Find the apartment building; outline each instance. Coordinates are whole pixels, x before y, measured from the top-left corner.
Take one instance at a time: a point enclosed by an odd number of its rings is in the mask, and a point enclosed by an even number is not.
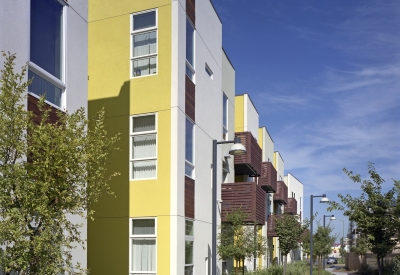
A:
[[[222,24],[210,0],[173,0],[129,1],[89,0],[89,114],[105,107],[107,131],[111,134],[120,133],[119,150],[110,161],[109,170],[122,173],[111,185],[116,197],[104,197],[95,208],[97,212],[96,219],[88,226],[88,266],[94,274],[210,274],[212,256],[212,187],[211,182],[212,140],[229,140],[234,138],[235,71],[222,47]],[[228,153],[229,146],[218,146],[217,178],[234,182],[233,160]],[[217,191],[220,199],[220,184]]]
[[[15,68],[19,69],[24,65],[28,64],[28,72],[26,77],[33,80],[27,91],[27,108],[35,113],[38,111],[37,104],[38,98],[45,93],[46,103],[51,107],[52,111],[59,110],[66,110],[73,112],[82,107],[87,108],[87,74],[88,58],[87,51],[88,47],[87,36],[88,32],[87,17],[87,1],[75,0],[66,1],[62,0],[1,0],[0,5],[0,51],[16,53]],[[86,251],[78,246],[73,252],[73,261],[79,262],[84,269],[87,263]],[[82,223],[82,238],[86,239],[87,228],[86,221],[79,217],[71,216],[71,220],[76,223]]]

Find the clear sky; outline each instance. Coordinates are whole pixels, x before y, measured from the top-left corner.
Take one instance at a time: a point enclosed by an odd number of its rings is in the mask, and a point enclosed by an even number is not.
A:
[[[255,104],[260,116],[260,125],[266,126],[275,143],[275,150],[280,152],[285,162],[285,173],[290,172],[304,184],[304,216],[309,217],[310,194],[319,195],[326,193],[330,199],[338,201],[337,193],[359,196],[360,186],[348,180],[341,170],[345,167],[366,177],[368,161],[374,162],[378,172],[386,180],[385,190],[393,186],[391,178],[400,179],[400,0],[375,1],[369,0],[212,0],[223,24],[223,45],[236,70],[236,94],[248,93]],[[334,214],[345,222],[345,235],[348,227],[347,217],[343,217],[340,212],[327,213],[326,206],[314,198],[314,210],[318,212],[317,220],[322,221],[323,214]],[[342,222],[335,221],[335,233],[342,234]]]

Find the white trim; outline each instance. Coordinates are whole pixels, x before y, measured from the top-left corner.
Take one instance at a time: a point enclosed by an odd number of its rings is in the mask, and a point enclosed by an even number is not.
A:
[[[130,275],[139,274],[157,274],[158,251],[157,238],[157,234],[158,224],[157,217],[135,217],[133,218],[129,218],[129,241],[128,245],[129,249],[129,254],[128,252],[129,257],[128,262],[129,260],[129,273]],[[144,239],[146,238],[151,239],[155,239],[156,251],[155,259],[156,263],[156,270],[154,271],[133,271],[132,268],[132,239]],[[132,220],[147,220],[145,219],[154,220],[155,222],[154,227],[155,225],[154,235],[133,235],[132,232],[133,228],[132,227]]]
[[[132,115],[129,118],[129,171],[129,175],[130,181],[149,180],[157,179],[158,171],[158,113],[148,113],[144,114]],[[156,136],[156,152],[155,157],[142,158],[134,159],[132,157],[132,137],[134,136],[147,135],[150,134],[155,134]],[[133,175],[132,166],[134,162],[146,161],[147,160],[155,160],[156,162],[156,170],[155,172],[156,176],[151,178],[139,178],[137,179],[133,178]],[[133,133],[133,118],[145,116],[151,116],[154,115],[155,117],[155,130],[150,131],[138,132]]]
[[[155,9],[151,9],[138,12],[130,14],[130,49],[129,53],[130,67],[130,74],[129,78],[132,79],[151,76],[158,75],[159,67],[159,62],[158,58],[159,50],[159,38],[158,33],[159,35],[158,24],[158,8],[153,8]],[[152,31],[156,31],[156,39],[157,43],[156,48],[156,53],[152,54],[144,55],[136,57],[133,56],[133,38],[135,34],[138,34],[150,32]],[[152,74],[142,75],[138,76],[134,76],[133,66],[133,62],[139,60],[148,58],[152,58],[150,57],[155,57],[156,59],[156,73]],[[133,30],[133,16],[146,13],[154,11],[155,11],[155,25],[156,26],[138,30]]]

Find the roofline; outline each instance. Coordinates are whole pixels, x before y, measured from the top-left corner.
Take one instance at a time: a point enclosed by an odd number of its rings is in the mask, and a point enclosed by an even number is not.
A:
[[[304,185],[301,181],[292,174],[289,172],[288,172],[286,176],[290,175],[294,177],[301,185]]]
[[[247,95],[250,100],[250,101],[252,104],[258,115],[259,115],[259,113],[251,98],[248,93],[244,93],[242,94],[236,94],[235,97],[238,96]]]
[[[262,126],[258,128],[262,129],[260,128],[265,128],[266,131],[268,135],[274,144],[274,141],[271,136],[267,128],[265,127],[267,126]]]
[[[208,1],[210,2],[219,20],[222,25],[222,21],[216,9],[215,8],[214,4],[213,4],[212,0]]]
[[[222,48],[223,52],[228,60],[233,69],[235,70],[235,68],[232,63],[223,46]]]
[[[283,158],[279,151],[274,151],[274,153],[278,153],[283,162],[284,162]]]

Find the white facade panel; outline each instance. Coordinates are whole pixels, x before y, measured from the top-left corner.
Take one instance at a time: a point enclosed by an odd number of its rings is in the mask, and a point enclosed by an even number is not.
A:
[[[274,166],[277,171],[277,180],[280,181],[284,181],[284,162],[282,157],[278,151],[274,152]]]
[[[266,127],[262,127],[258,129],[261,131],[261,135],[262,140],[260,141],[262,145],[262,161],[265,162],[273,162],[274,156],[274,143]]]
[[[259,118],[259,115],[253,103],[247,93],[244,96],[244,111],[245,115],[244,120],[244,131],[249,132],[251,132],[253,136],[257,141],[258,139]]]

